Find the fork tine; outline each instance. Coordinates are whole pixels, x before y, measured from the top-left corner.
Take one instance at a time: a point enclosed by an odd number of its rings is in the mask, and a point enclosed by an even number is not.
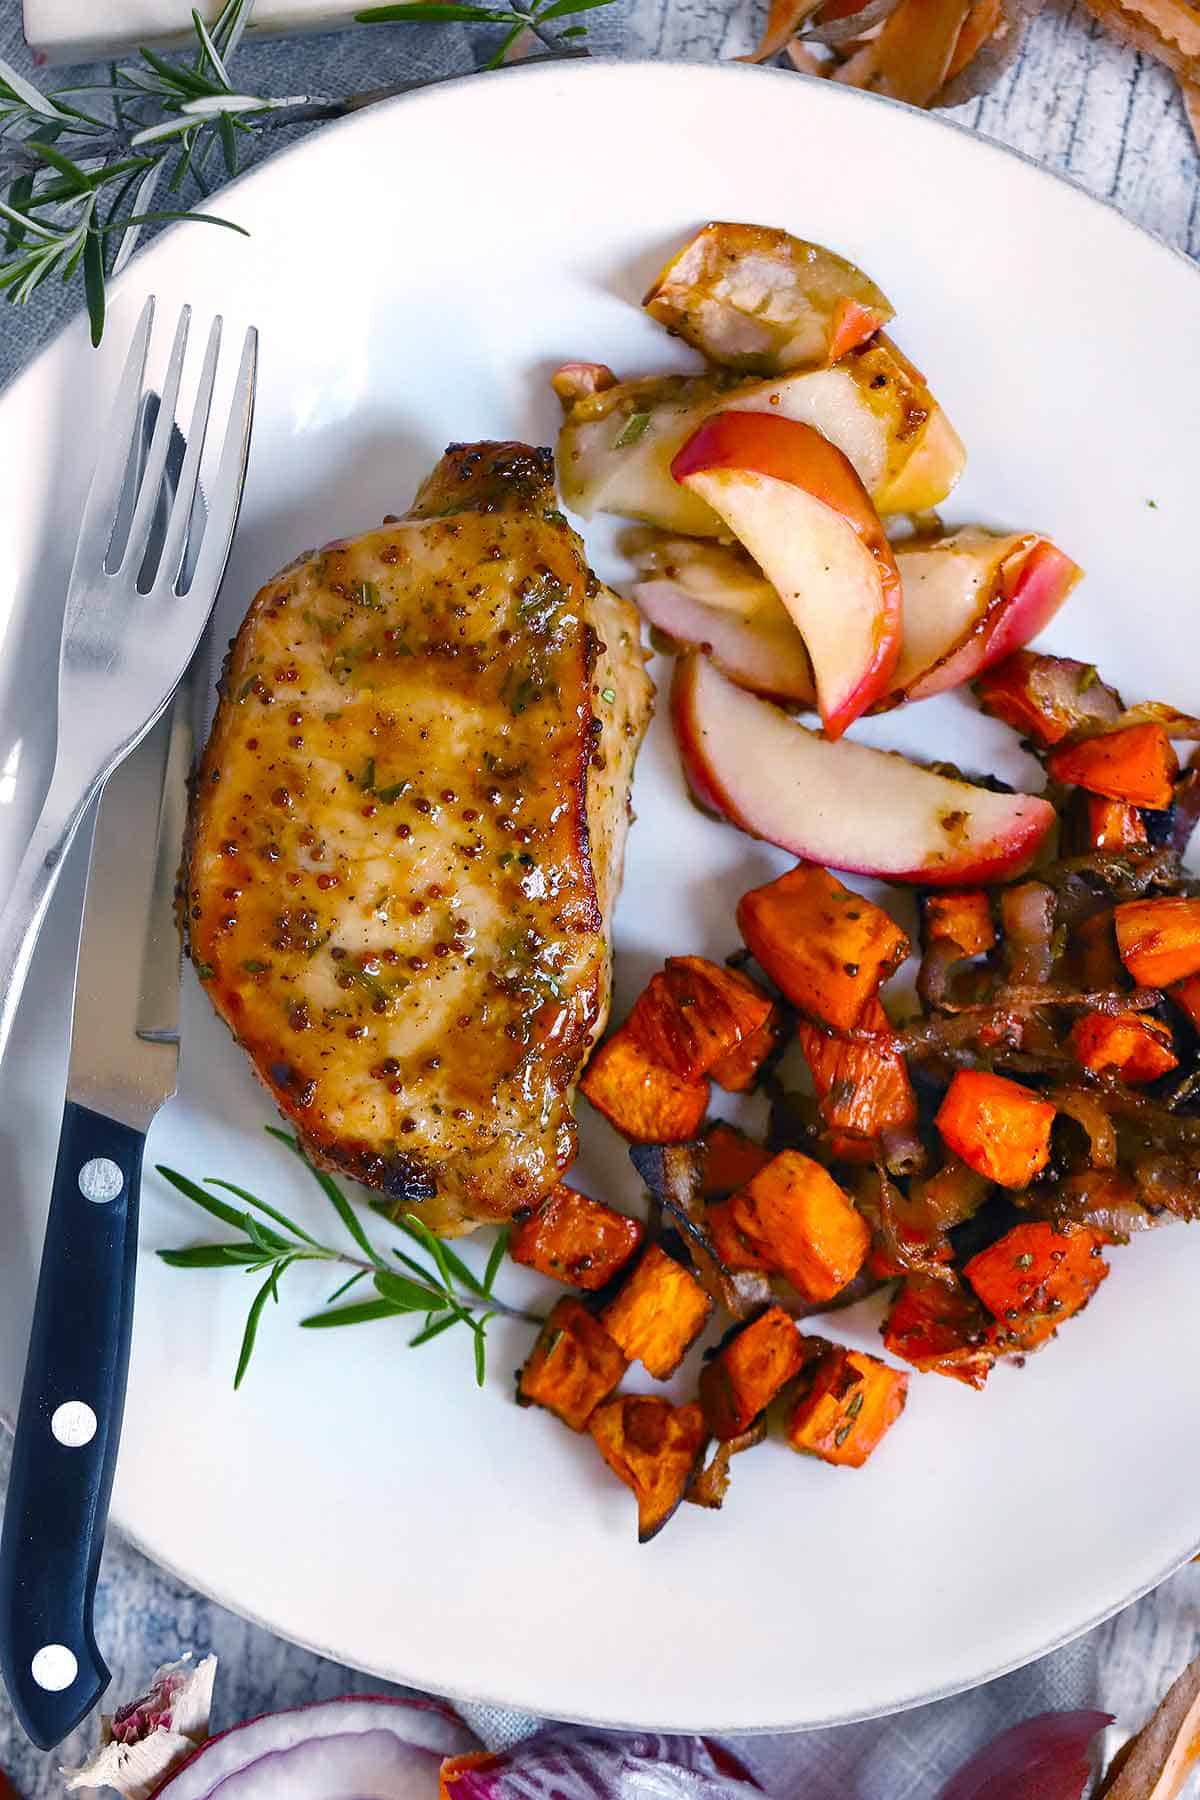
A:
[[[188,531],[193,511],[200,464],[206,438],[222,332],[222,321],[220,315],[213,318],[186,440],[186,449],[165,534],[155,586],[171,589],[178,578],[186,552]]]
[[[208,522],[189,588],[216,593],[224,571],[241,503],[254,409],[257,357],[257,330],[251,326],[247,331],[230,408],[229,420],[218,467],[208,498]]]
[[[191,308],[185,304],[181,309],[169,362],[160,397],[156,423],[142,474],[136,505],[126,544],[117,569],[127,569],[135,580],[146,552],[159,499],[170,446],[189,331]]]
[[[101,571],[109,550],[131,450],[139,422],[142,385],[155,308],[153,295],[147,299],[135,330],[109,419],[100,442],[105,447],[99,458],[86,499],[72,573],[72,582],[78,573],[89,577]]]

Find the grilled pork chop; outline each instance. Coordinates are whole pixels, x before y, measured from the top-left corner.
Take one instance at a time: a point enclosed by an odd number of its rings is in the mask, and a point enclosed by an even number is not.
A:
[[[231,648],[212,732],[195,780],[187,875],[188,947],[212,999],[315,1161],[351,1174],[450,1236],[537,1203],[574,1156],[573,1086],[608,1013],[611,917],[620,884],[632,768],[652,707],[635,611],[591,575],[579,540],[555,507],[551,453],[510,442],[451,446],[404,518],[301,558],[259,592]]]

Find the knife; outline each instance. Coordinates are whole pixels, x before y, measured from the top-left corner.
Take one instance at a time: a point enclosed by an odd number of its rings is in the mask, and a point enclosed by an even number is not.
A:
[[[192,740],[187,694],[181,692],[166,715],[109,781],[97,809],[79,952],[66,1100],[0,1543],[0,1667],[21,1726],[40,1748],[52,1749],[90,1712],[111,1677],[93,1637],[93,1602],[121,1427],[132,1319],[140,1179],[145,1135],[157,1111],[175,1090],[178,1064],[181,946],[174,905]]]

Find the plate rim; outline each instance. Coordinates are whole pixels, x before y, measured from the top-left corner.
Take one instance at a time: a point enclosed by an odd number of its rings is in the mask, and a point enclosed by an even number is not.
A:
[[[245,186],[267,178],[270,170],[302,154],[313,155],[314,145],[337,131],[359,127],[365,114],[384,114],[398,108],[440,104],[442,95],[471,83],[504,79],[516,88],[556,80],[604,80],[646,70],[687,82],[766,76],[841,97],[835,104],[877,104],[949,131],[973,144],[981,154],[1013,159],[1115,217],[1121,226],[1166,251],[1200,281],[1200,267],[1193,258],[1152,228],[1130,218],[1113,200],[1093,192],[1069,174],[1046,166],[1030,153],[1005,144],[965,123],[938,112],[924,112],[884,95],[840,87],[797,72],[734,61],[696,62],[681,58],[607,57],[545,58],[529,63],[438,78],[331,121],[253,164],[219,190],[220,199],[236,196]],[[939,1688],[913,1691],[890,1703],[862,1710],[832,1711],[821,1716],[764,1723],[676,1722],[661,1729],[714,1732],[742,1737],[818,1730],[890,1717],[973,1690],[1039,1660],[1091,1632],[1158,1587],[1200,1551],[1200,1536],[1157,1572],[1080,1623],[1052,1636],[1037,1648]],[[349,1658],[342,1649],[289,1632],[148,1547],[113,1511],[109,1529],[155,1566],[188,1589],[287,1642],[391,1684],[429,1693],[422,1679]],[[85,317],[82,307],[29,360],[0,392],[0,405],[27,380],[41,379],[41,366]],[[144,258],[194,221],[182,220],[143,244],[116,281],[109,284],[110,300],[119,300],[142,266]],[[501,1705],[549,1718],[529,1703],[453,1686],[437,1690],[451,1702]],[[553,1714],[554,1719],[605,1729],[643,1730],[645,1725],[574,1710]],[[0,1426],[11,1433],[11,1420],[0,1410]]]

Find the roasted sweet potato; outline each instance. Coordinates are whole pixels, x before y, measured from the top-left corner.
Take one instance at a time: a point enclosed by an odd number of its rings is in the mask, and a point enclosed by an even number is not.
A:
[[[822,1166],[796,1150],[784,1150],[729,1200],[731,1221],[770,1267],[784,1275],[804,1296],[819,1302],[834,1298],[859,1272],[870,1248],[870,1229],[845,1193]]]
[[[804,1362],[804,1341],[788,1313],[775,1305],[732,1335],[700,1374],[700,1398],[712,1436],[722,1440],[737,1438],[770,1404],[788,1381],[799,1372]]]
[[[1088,917],[1072,928],[1068,940],[1066,962],[1071,977],[1082,989],[1100,991],[1120,988],[1126,985],[1127,978],[1117,950],[1113,908],[1105,907]]]
[[[706,1210],[705,1223],[714,1251],[726,1269],[733,1273],[766,1273],[771,1266],[754,1248],[736,1224],[730,1199],[711,1204]]]
[[[704,1155],[703,1194],[706,1199],[722,1198],[743,1186],[771,1160],[771,1153],[735,1127],[723,1122],[717,1122],[710,1127],[702,1139]]]
[[[922,901],[922,941],[926,948],[936,943],[952,944],[963,959],[986,953],[994,946],[996,937],[989,897],[984,890],[974,889],[925,894]]]
[[[732,1052],[766,1023],[774,1007],[770,997],[749,977],[700,957],[668,958],[663,971],[652,978],[635,1005],[623,1028],[650,1059],[684,1082],[697,1083],[723,1057]]]
[[[1200,1031],[1200,976],[1194,976],[1177,983],[1169,989],[1170,997],[1182,1011],[1194,1028]]]
[[[1078,731],[1115,726],[1123,711],[1120,695],[1101,681],[1094,666],[1069,659],[1021,649],[994,666],[973,685],[984,711],[1003,720],[1041,749],[1050,748]]]
[[[884,1347],[919,1370],[939,1373],[981,1390],[995,1363],[995,1352],[988,1342],[990,1323],[975,1298],[962,1286],[911,1276],[901,1287],[890,1310],[883,1332]]]
[[[601,1289],[635,1254],[645,1235],[642,1223],[560,1182],[533,1216],[513,1227],[508,1247],[512,1259],[549,1277],[586,1290]]]
[[[607,1465],[634,1493],[638,1504],[638,1542],[648,1542],[664,1527],[679,1506],[704,1455],[708,1437],[703,1412],[697,1401],[678,1408],[658,1396],[625,1395],[604,1403],[593,1413],[588,1428]]]
[[[747,1092],[754,1087],[764,1064],[772,1054],[779,1040],[781,1027],[779,1007],[772,1005],[771,1012],[758,1029],[746,1036],[736,1048],[714,1062],[709,1072],[711,1079],[727,1092]]]
[[[1106,1237],[1087,1226],[1056,1226],[1042,1220],[1019,1224],[988,1248],[972,1258],[963,1269],[967,1280],[997,1323],[991,1339],[999,1350],[1019,1354],[1036,1348],[1054,1335],[1058,1325],[1083,1308],[1110,1271],[1101,1251]]]
[[[536,1404],[548,1409],[575,1431],[583,1431],[595,1407],[609,1396],[619,1384],[627,1365],[625,1356],[598,1319],[577,1298],[567,1296],[557,1302],[548,1317],[518,1380],[518,1400],[525,1405]]]
[[[796,1006],[837,1030],[846,1031],[858,1024],[868,1003],[908,954],[909,944],[903,932],[882,909],[846,887],[824,868],[802,863],[781,878],[744,894],[737,908],[738,927],[757,961]]]
[[[1145,846],[1148,840],[1146,826],[1136,806],[1121,800],[1088,794],[1086,810],[1086,846],[1093,850],[1115,850]]]
[[[917,1107],[903,1053],[879,1049],[867,1041],[831,1035],[818,1026],[801,1019],[795,1033],[811,1073],[822,1121],[842,1160],[869,1160],[883,1132],[912,1126],[917,1119]],[[861,1018],[862,1029],[887,1032],[891,1027],[879,999],[870,999]]]
[[[1200,899],[1172,896],[1131,901],[1114,908],[1116,939],[1121,960],[1137,985],[1151,988],[1168,987],[1200,972]]]
[[[1178,1066],[1169,1028],[1158,1020],[1145,1014],[1130,1014],[1119,1017],[1100,1014],[1088,1014],[1076,1020],[1069,1037],[1070,1048],[1082,1065],[1095,1073],[1114,1072],[1128,1084],[1135,1085],[1152,1081]]]
[[[684,1082],[647,1056],[624,1027],[613,1034],[591,1058],[578,1089],[631,1143],[667,1143],[688,1141],[698,1133],[708,1107],[710,1092],[708,1081]]]
[[[1165,728],[1158,723],[1132,725],[1060,748],[1049,757],[1046,769],[1055,780],[1079,786],[1091,793],[1140,807],[1163,809],[1170,804],[1178,762]]]
[[[767,1434],[767,1420],[760,1416],[751,1427],[734,1438],[718,1442],[715,1446],[711,1459],[694,1473],[685,1496],[688,1502],[713,1510],[720,1510],[726,1497],[731,1477],[731,1458],[764,1442]]]
[[[1051,1129],[1057,1108],[1020,1083],[979,1070],[960,1070],[955,1074],[935,1120],[944,1142],[963,1162],[990,1181],[1011,1189],[1023,1189],[1049,1161]]]
[[[791,1448],[840,1466],[861,1467],[903,1410],[907,1394],[908,1375],[865,1353],[829,1344],[812,1366],[811,1382],[790,1413],[786,1436]]]
[[[630,1361],[640,1361],[649,1374],[662,1381],[672,1375],[695,1340],[702,1333],[714,1304],[694,1275],[655,1244],[651,1244],[600,1317],[605,1329]]]

